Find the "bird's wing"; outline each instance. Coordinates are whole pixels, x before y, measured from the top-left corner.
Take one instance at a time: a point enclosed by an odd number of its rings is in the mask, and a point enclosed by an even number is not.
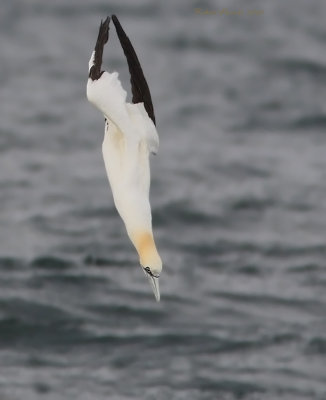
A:
[[[112,15],[112,20],[115,26],[118,37],[123,50],[128,62],[128,66],[131,78],[132,94],[132,103],[139,103],[143,102],[148,115],[155,125],[155,116],[150,91],[147,82],[145,78],[139,61],[135,51],[128,37],[124,31],[116,15]]]
[[[121,130],[127,134],[130,130],[129,117],[126,108],[126,101],[127,93],[123,88],[116,72],[109,73],[101,70],[102,65],[103,49],[109,38],[109,25],[110,19],[108,16],[105,21],[101,21],[101,23],[94,51],[92,53],[89,63],[89,77],[87,85],[87,98],[92,103],[110,120],[114,122]]]
[[[109,29],[110,17],[108,16],[103,23],[102,20],[100,26],[98,35],[94,51],[91,58],[89,68],[89,78],[94,81],[99,79],[102,75],[104,71],[101,71],[103,52],[104,45],[107,43],[109,36]]]

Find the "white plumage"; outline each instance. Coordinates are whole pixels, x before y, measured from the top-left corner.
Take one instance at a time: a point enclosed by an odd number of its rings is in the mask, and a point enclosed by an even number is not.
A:
[[[139,255],[141,265],[153,288],[155,296],[158,302],[160,297],[158,279],[162,269],[162,261],[157,251],[153,236],[152,227],[151,209],[149,200],[150,180],[150,170],[149,157],[150,153],[157,153],[159,145],[159,140],[155,125],[145,109],[144,102],[130,103],[126,102],[127,94],[122,86],[117,72],[102,72],[97,64],[102,61],[102,55],[103,47],[108,37],[109,18],[101,24],[97,44],[89,62],[89,78],[87,84],[87,96],[89,101],[105,115],[105,129],[102,150],[106,170],[112,191],[115,205],[126,227],[127,232]]]

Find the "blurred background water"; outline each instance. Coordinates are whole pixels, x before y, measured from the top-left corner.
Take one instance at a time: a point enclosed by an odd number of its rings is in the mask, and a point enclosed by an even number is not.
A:
[[[0,400],[119,399],[197,400],[326,399],[326,242],[326,133],[326,4],[324,0],[194,1],[106,0],[6,0],[0,6],[1,55],[0,166]],[[162,301],[157,304],[113,204],[101,155],[104,122],[102,116],[86,101],[85,92],[89,56],[94,44],[100,19],[116,12],[136,48],[151,89],[161,142],[159,155],[153,159],[151,197],[155,236],[165,266],[161,279]],[[128,69],[113,28],[104,54],[105,65],[119,71],[125,87],[129,89]]]

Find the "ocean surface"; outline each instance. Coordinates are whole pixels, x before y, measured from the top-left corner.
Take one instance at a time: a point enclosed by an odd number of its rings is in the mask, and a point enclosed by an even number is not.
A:
[[[197,1],[103,0],[6,0],[0,6],[1,61],[0,78],[0,400],[279,400],[326,400],[326,2],[322,0]],[[160,140],[160,153],[152,159],[151,198],[154,232],[165,267],[160,280],[161,302],[157,304],[113,203],[101,154],[104,119],[85,97],[89,57],[95,42],[100,20],[115,12],[135,46],[151,89]],[[113,26],[104,56],[105,66],[119,71],[124,86],[130,90],[127,66]]]

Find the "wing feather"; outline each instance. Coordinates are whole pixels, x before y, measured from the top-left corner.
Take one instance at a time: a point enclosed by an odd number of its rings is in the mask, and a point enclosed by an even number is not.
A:
[[[90,69],[89,73],[89,77],[94,81],[99,79],[102,75],[104,71],[101,71],[103,52],[104,45],[107,43],[109,36],[109,29],[110,17],[107,17],[104,22],[102,20],[99,30],[98,36],[95,47],[93,55],[93,64]]]
[[[134,104],[143,102],[148,115],[152,120],[155,125],[156,123],[155,118],[154,109],[149,88],[136,53],[128,37],[122,27],[116,15],[112,15],[112,20],[115,26],[118,37],[123,50],[126,57],[131,78],[130,78],[132,89],[132,101]]]

